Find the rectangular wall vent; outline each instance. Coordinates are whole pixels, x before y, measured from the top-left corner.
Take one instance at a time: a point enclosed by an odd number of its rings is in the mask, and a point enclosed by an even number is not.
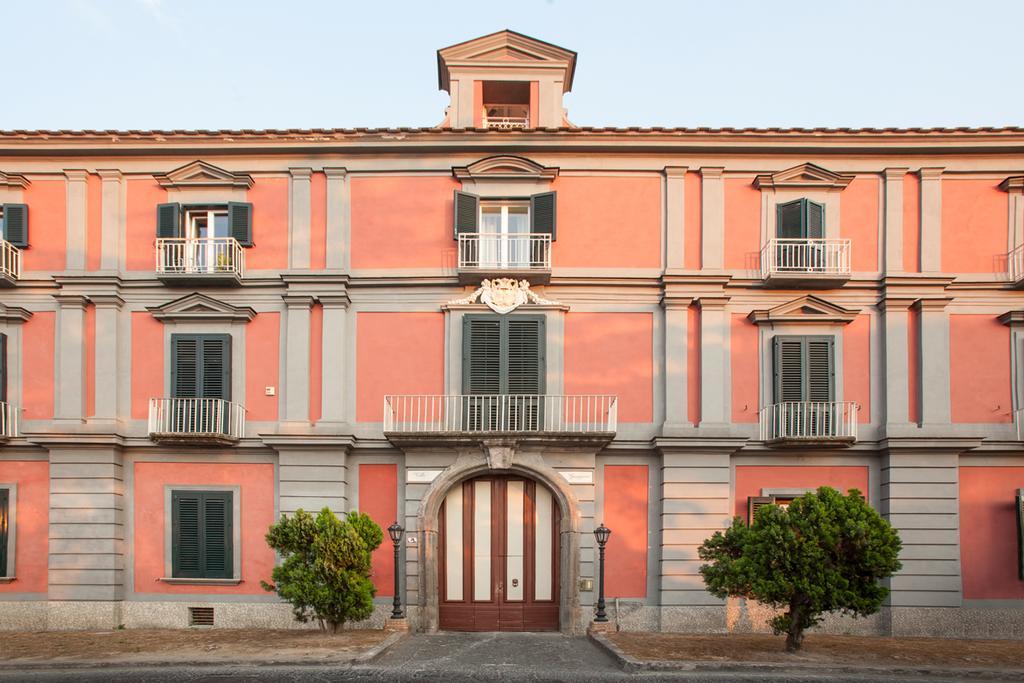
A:
[[[189,626],[207,626],[212,627],[214,624],[214,607],[189,607]]]

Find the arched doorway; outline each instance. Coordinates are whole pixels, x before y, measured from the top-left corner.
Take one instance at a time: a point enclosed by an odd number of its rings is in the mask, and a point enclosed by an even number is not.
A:
[[[512,473],[490,473],[456,483],[443,498],[438,519],[438,624],[441,629],[464,631],[558,631],[560,626],[560,543],[561,513],[556,498],[546,486],[530,478]]]

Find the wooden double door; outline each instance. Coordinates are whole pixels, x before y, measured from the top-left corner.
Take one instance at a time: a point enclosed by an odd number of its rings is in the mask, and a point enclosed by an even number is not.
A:
[[[441,509],[440,522],[439,620],[441,629],[461,631],[550,631],[559,629],[559,581],[558,550],[559,509],[550,491],[532,480],[511,476],[488,476],[470,480],[455,486],[447,495]]]

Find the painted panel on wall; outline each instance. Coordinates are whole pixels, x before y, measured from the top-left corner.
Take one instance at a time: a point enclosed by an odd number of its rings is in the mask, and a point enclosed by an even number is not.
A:
[[[843,328],[843,400],[857,402],[859,406],[857,417],[858,423],[871,423],[871,406],[870,402],[871,380],[870,347],[871,324],[870,316],[861,313],[852,322]]]
[[[653,418],[653,316],[648,313],[570,313],[565,316],[564,387],[566,394],[609,394],[618,396],[618,418],[620,422],[650,422]]]
[[[612,531],[606,551],[606,598],[641,598],[646,596],[648,542],[648,467],[644,465],[605,465],[604,470],[604,522]]]
[[[96,389],[96,376],[95,372],[96,352],[96,308],[94,304],[90,304],[85,308],[84,317],[84,347],[85,363],[84,368],[85,390],[85,417],[91,417],[95,415]]]
[[[381,422],[384,396],[388,394],[442,394],[444,390],[444,315],[439,312],[359,312],[356,317],[356,366],[357,420],[361,422]]]
[[[394,553],[393,546],[387,533],[387,528],[397,519],[397,464],[359,464],[359,511],[368,515],[384,530],[384,541],[372,554],[372,578],[378,597],[392,597],[394,593]]]
[[[449,177],[378,176],[378,177],[351,177],[351,263],[353,268],[456,268],[456,245],[453,236],[453,191],[462,185]]]
[[[278,419],[278,413],[280,350],[280,314],[276,312],[261,312],[247,325],[245,337],[246,348],[245,359],[245,406],[247,410],[246,420],[254,421],[273,421]],[[268,385],[278,389],[274,396],[266,396],[265,389]]]
[[[22,267],[24,271],[64,271],[67,236],[67,184],[65,180],[45,180],[33,178],[30,185],[23,190],[23,200],[29,207],[29,248],[22,250]]]
[[[758,419],[760,385],[759,368],[759,328],[747,319],[745,314],[732,314],[730,336],[732,400],[732,421],[738,423],[756,423]]]
[[[973,314],[969,315],[950,315],[950,358],[951,418],[954,423],[1003,423],[1012,421],[1011,381],[1010,358],[1011,353],[1010,330],[992,315]]]
[[[727,269],[760,270],[761,231],[761,191],[753,187],[751,178],[725,178],[724,183],[724,264]]]
[[[799,488],[816,489],[822,486],[829,486],[845,494],[850,489],[857,489],[869,500],[869,474],[867,466],[795,466],[736,466],[735,471],[734,515],[746,519],[748,511],[748,497],[762,495],[762,489],[786,489]]]
[[[685,226],[684,230],[685,240],[684,259],[685,269],[700,270],[702,261],[701,226],[702,204],[702,190],[700,172],[688,171],[684,177],[685,200]]]
[[[960,552],[964,599],[1024,599],[1024,582],[1018,575],[1018,533],[1015,512],[1015,494],[1018,489],[1024,488],[1024,467],[961,467],[959,471],[960,512]]]
[[[920,353],[920,310],[912,307],[908,312],[908,421],[912,423],[921,423],[921,376]]]
[[[133,419],[147,419],[149,398],[164,397],[164,361],[163,324],[146,311],[136,311],[131,313],[131,410]]]
[[[998,190],[1000,180],[990,179],[981,180],[943,178],[942,183],[942,230],[941,251],[943,271],[951,273],[975,273],[1004,272],[1006,268],[1006,255],[1008,243],[1008,193]]]
[[[126,270],[155,271],[155,257],[156,205],[167,202],[167,192],[151,177],[130,179],[125,183],[126,199]]]
[[[920,180],[917,174],[908,174],[904,177],[903,196],[903,267],[906,272],[920,272]]]
[[[694,425],[700,424],[701,416],[701,385],[700,313],[698,304],[694,303],[687,308],[687,408],[689,422]]]
[[[557,191],[557,241],[553,244],[553,267],[592,268],[608,267],[621,268],[658,268],[661,263],[662,180],[657,177],[571,177],[561,176],[552,183],[552,189]]]
[[[86,252],[86,268],[90,271],[99,270],[101,265],[102,237],[102,181],[98,175],[90,173],[87,177],[87,229]]]
[[[46,593],[48,584],[49,464],[45,461],[3,461],[0,467],[0,483],[16,485],[15,552],[13,571],[16,580],[9,583],[0,583],[0,597],[5,593]]]
[[[270,581],[276,555],[266,543],[264,536],[275,519],[274,465],[261,463],[244,463],[136,462],[134,466],[134,591],[139,593],[218,594],[240,594],[267,595],[259,581]],[[157,580],[168,575],[165,569],[165,538],[170,522],[165,516],[165,488],[176,486],[239,487],[240,518],[234,525],[240,532],[241,561],[239,574],[242,580],[238,585],[173,585]]]
[[[312,307],[310,315],[310,374],[309,389],[310,393],[309,400],[310,422],[317,423],[322,417],[323,352],[323,307],[320,303]]]
[[[23,326],[23,372],[22,387],[23,415],[26,420],[41,419],[50,419],[54,418],[55,328],[56,312],[36,312]]]
[[[880,186],[878,176],[857,176],[841,193],[840,219],[840,237],[852,239],[851,267],[853,271],[878,271],[879,211],[879,196]]]
[[[253,204],[252,221],[253,247],[246,249],[246,270],[267,270],[284,269],[288,267],[289,232],[290,219],[289,210],[289,189],[290,179],[283,177],[261,177],[256,178],[247,195],[247,200]]]
[[[322,270],[326,268],[326,224],[327,218],[326,175],[322,172],[316,172],[311,175],[310,195],[311,199],[311,232],[310,239],[311,263],[310,267],[314,270]]]

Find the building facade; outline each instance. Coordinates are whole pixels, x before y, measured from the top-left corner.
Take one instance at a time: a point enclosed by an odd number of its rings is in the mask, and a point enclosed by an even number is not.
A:
[[[859,490],[898,530],[905,544],[886,608],[870,620],[829,622],[828,628],[893,634],[1024,636],[1020,489],[1024,489],[1024,382],[1024,129],[619,129],[576,127],[566,118],[562,98],[573,86],[576,53],[507,30],[438,51],[439,84],[452,101],[440,126],[411,129],[184,131],[8,131],[0,133],[2,411],[0,428],[0,628],[288,626],[291,609],[260,587],[276,563],[262,536],[274,519],[297,510],[367,511],[382,527],[401,522],[401,593],[413,629],[583,631],[592,618],[596,592],[594,527],[610,527],[606,589],[611,617],[623,630],[718,631],[763,628],[764,609],[705,593],[696,547],[733,518],[822,485]],[[394,571],[388,542],[374,557],[378,624],[390,609]]]

